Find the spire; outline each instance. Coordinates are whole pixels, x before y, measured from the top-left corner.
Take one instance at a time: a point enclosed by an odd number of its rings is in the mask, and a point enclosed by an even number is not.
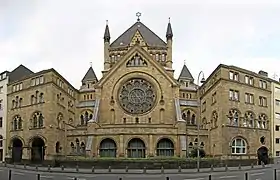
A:
[[[173,37],[173,34],[170,21],[170,16],[169,18],[169,22],[167,27],[166,36],[167,40],[170,39],[174,38]]]
[[[195,79],[193,77],[186,65],[184,61],[184,65],[182,69],[182,70],[178,79],[188,79],[192,81]]]
[[[110,42],[110,35],[108,23],[108,20],[106,20],[106,24],[104,36],[104,42]]]
[[[84,83],[88,81],[97,81],[97,78],[93,69],[91,65],[90,67],[82,80],[82,83]]]

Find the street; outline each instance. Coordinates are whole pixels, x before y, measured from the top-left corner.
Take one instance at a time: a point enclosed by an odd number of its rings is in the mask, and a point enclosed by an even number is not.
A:
[[[40,179],[45,180],[74,180],[75,176],[79,180],[120,180],[121,177],[124,180],[142,180],[146,179],[153,180],[166,180],[168,176],[170,180],[209,180],[209,173],[203,173],[205,172],[200,173],[182,174],[114,174],[110,173],[106,174],[89,174],[67,173],[56,173],[40,172],[25,170],[16,169],[12,169],[12,176],[11,180],[37,180],[37,174],[40,173]],[[245,179],[245,171],[229,171],[227,172],[211,172],[212,180],[241,180]],[[274,172],[273,168],[267,168],[265,169],[253,169],[248,171],[249,180],[273,180]],[[8,175],[9,169],[2,167],[0,170],[0,180],[9,180]],[[280,180],[280,171],[277,171],[278,179]]]

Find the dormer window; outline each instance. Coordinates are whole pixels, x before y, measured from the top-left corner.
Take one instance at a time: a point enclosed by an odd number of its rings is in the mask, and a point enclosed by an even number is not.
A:
[[[185,87],[189,87],[189,82],[185,82]]]

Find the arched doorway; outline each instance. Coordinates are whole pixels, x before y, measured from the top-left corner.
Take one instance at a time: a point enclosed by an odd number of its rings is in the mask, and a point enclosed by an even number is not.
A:
[[[116,157],[117,149],[117,147],[115,141],[109,138],[105,138],[107,139],[102,140],[100,144],[99,151],[100,158],[101,157]]]
[[[42,162],[44,160],[45,150],[45,143],[43,139],[39,137],[34,137],[32,141],[31,148],[31,161],[34,162]]]
[[[146,150],[144,142],[141,139],[137,138],[133,138],[135,139],[131,139],[128,144],[127,152],[128,158],[145,158],[145,148]]]
[[[12,141],[12,161],[15,162],[21,162],[22,158],[22,153],[23,145],[22,141],[18,138],[14,138]]]
[[[258,160],[258,164],[261,165],[263,161],[264,164],[268,164],[269,158],[268,154],[269,152],[268,148],[264,146],[261,146],[257,151]]]
[[[157,144],[157,156],[174,156],[174,146],[173,142],[170,139],[164,138],[160,140],[159,140]]]

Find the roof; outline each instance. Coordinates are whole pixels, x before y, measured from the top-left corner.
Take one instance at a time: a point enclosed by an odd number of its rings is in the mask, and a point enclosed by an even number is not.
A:
[[[194,80],[193,76],[192,75],[186,65],[184,65],[180,74],[179,78],[177,79],[187,79]]]
[[[25,78],[26,77],[32,75],[30,74],[34,74],[35,73],[23,65],[22,64],[16,68],[11,72],[9,74],[9,83],[11,83]]]
[[[124,47],[129,45],[133,37],[137,30],[139,31],[142,36],[144,40],[147,44],[149,46],[166,46],[166,44],[163,40],[147,27],[142,23],[139,21],[138,21],[134,24],[128,29],[120,36],[113,42],[112,42],[110,46],[114,48],[119,47]]]
[[[97,80],[97,78],[94,71],[92,67],[90,67],[85,75],[82,80],[82,82],[84,82],[90,80]]]

